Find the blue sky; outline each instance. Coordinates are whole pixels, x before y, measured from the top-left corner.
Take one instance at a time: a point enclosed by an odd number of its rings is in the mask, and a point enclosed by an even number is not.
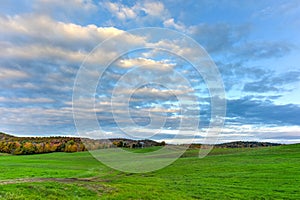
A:
[[[0,5],[0,44],[1,48],[0,71],[0,131],[22,136],[78,135],[73,119],[72,100],[74,82],[78,71],[84,60],[95,46],[111,37],[135,28],[152,27],[166,28],[180,32],[190,37],[203,46],[219,69],[224,85],[227,105],[224,129],[219,135],[219,141],[250,140],[289,143],[300,142],[300,36],[300,1],[239,1],[235,0],[225,1],[184,1],[180,0],[152,1],[148,0],[136,1],[103,1],[81,0],[68,1],[52,0],[1,0]],[[151,136],[155,139],[176,142],[184,142],[194,134],[192,130],[187,130],[175,140],[171,140],[177,132],[180,120],[184,118],[200,119],[199,130],[195,141],[202,142],[209,124],[211,112],[209,90],[205,87],[205,83],[188,62],[168,53],[145,49],[120,56],[110,65],[100,79],[95,94],[95,103],[93,111],[82,100],[82,118],[86,120],[86,130],[81,129],[79,135],[97,137],[98,130],[91,128],[86,113],[95,112],[103,133],[108,137],[124,137],[127,130],[139,138]],[[197,106],[185,108],[190,112],[183,114],[177,95],[196,96],[198,101]],[[127,106],[121,101],[115,102],[117,106],[110,108],[114,88],[120,100],[126,94],[133,93]],[[116,52],[108,48],[106,52],[99,52],[97,67],[102,67],[101,61],[109,61]],[[144,42],[145,38],[137,36],[134,41],[123,38],[119,44],[130,46],[140,42]],[[193,48],[189,51],[173,43],[168,46],[174,52],[183,52],[182,54],[193,54]],[[165,120],[164,126],[159,123],[148,126],[151,117]],[[132,90],[133,80],[150,82]],[[150,84],[155,76],[165,81],[163,85]],[[118,125],[114,119],[113,110],[120,115],[122,123]],[[122,114],[128,107],[133,123],[126,118]],[[181,82],[178,73],[190,82],[190,88]],[[175,89],[171,94],[167,88],[176,85]],[[131,76],[120,79],[130,72]],[[132,70],[141,66],[142,70]]]

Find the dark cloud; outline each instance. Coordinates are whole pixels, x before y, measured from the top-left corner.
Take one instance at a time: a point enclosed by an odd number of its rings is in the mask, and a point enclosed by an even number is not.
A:
[[[235,56],[237,56],[238,54],[239,59],[249,60],[262,59],[278,57],[281,57],[287,54],[293,49],[293,45],[289,44],[285,42],[277,42],[261,41],[263,42],[252,41],[251,43],[247,42],[238,47],[233,51]]]
[[[290,71],[285,73],[277,75],[273,73],[268,74],[262,78],[256,81],[251,82],[244,85],[243,91],[248,92],[262,93],[269,92],[278,92],[288,90],[284,87],[288,84],[300,81],[300,71]]]
[[[223,52],[221,53],[226,54],[230,52],[234,47],[237,44],[243,39],[246,37],[250,29],[250,25],[233,26],[223,23],[220,23],[216,24],[202,24],[192,27],[191,30],[192,37],[196,39],[199,43],[201,45],[210,53],[218,53]]]
[[[290,125],[300,125],[300,119],[299,121],[300,111],[300,107],[296,105],[291,104],[281,105],[275,105],[272,101],[266,100],[258,100],[248,96],[242,99],[230,100],[227,101],[227,117],[234,118],[237,119],[230,121],[233,122],[243,123],[264,124]]]
[[[193,38],[208,51],[209,54],[221,56],[230,58],[229,60],[238,62],[240,61],[244,62],[253,60],[262,59],[276,58],[284,56],[291,52],[295,47],[295,46],[285,41],[257,40],[252,40],[248,37],[251,33],[252,25],[246,23],[239,25],[234,26],[226,23],[222,23],[210,24],[203,23],[195,26],[190,26],[190,33]]]
[[[168,139],[174,139],[176,136],[176,139],[190,139],[195,138],[193,139],[198,139],[205,138],[199,135],[185,135],[169,134],[163,133],[159,133],[157,134],[156,134],[149,139],[151,139],[155,140]]]
[[[215,63],[218,67],[222,76],[224,83],[226,91],[230,91],[233,87],[234,86],[239,85],[241,84],[241,80],[256,80],[260,78],[270,74],[271,72],[270,70],[259,68],[261,67],[248,67],[242,62],[234,62],[224,63],[219,61]]]

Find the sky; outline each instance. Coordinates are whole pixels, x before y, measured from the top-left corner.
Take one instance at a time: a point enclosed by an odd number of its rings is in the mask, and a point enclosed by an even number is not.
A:
[[[19,136],[78,136],[96,138],[106,138],[125,137],[143,139],[147,138],[175,143],[195,142],[204,142],[210,129],[216,142],[224,142],[242,140],[287,143],[296,143],[300,142],[300,14],[300,4],[299,0],[281,1],[223,0],[219,1],[197,0],[186,1],[180,0],[103,1],[83,0],[1,0],[0,8],[0,131]],[[213,117],[214,109],[227,112],[219,115],[225,121],[221,133],[213,125],[217,119]],[[213,103],[214,99],[219,102],[226,101],[226,105],[220,108]],[[207,58],[215,64],[204,63]],[[195,43],[199,44],[203,50],[197,49]],[[156,27],[161,29],[149,29],[144,27]],[[203,75],[196,69],[205,70]],[[193,65],[201,59],[199,66]],[[211,70],[213,65],[218,70]]]

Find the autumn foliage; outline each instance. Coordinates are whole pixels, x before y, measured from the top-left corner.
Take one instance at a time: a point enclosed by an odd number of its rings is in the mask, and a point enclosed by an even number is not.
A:
[[[59,136],[51,137],[16,137],[0,132],[0,153],[7,153],[16,155],[39,154],[43,153],[60,152],[77,152],[89,150],[94,150],[106,148],[112,148],[116,147],[125,148],[141,148],[153,146],[164,146],[165,142],[158,143],[158,142],[151,140],[134,140],[122,138],[106,139],[94,139],[71,137],[63,137]]]
[[[36,154],[40,153],[63,152],[72,152],[85,151],[86,149],[80,138],[72,137],[17,137],[11,136],[0,132],[0,152],[12,154],[17,155]]]

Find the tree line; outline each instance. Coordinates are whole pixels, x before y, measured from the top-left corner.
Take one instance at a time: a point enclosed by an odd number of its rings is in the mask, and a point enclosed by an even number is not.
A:
[[[0,153],[7,153],[16,155],[37,154],[41,153],[60,152],[74,152],[85,151],[87,150],[82,142],[80,138],[70,137],[17,137],[11,136],[0,132]]]
[[[21,155],[36,154],[56,152],[77,152],[107,148],[117,147],[132,148],[137,148],[153,146],[158,146],[165,145],[164,141],[160,143],[150,140],[141,140],[137,141],[128,139],[120,138],[105,140],[97,140],[85,138],[54,136],[56,137],[17,137],[6,134],[0,132],[0,153],[6,153],[16,155]]]

